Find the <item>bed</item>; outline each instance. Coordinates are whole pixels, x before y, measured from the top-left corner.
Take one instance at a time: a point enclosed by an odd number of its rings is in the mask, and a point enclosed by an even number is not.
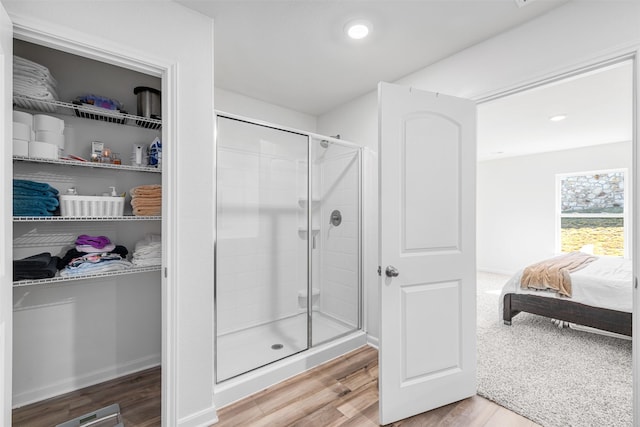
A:
[[[560,296],[558,293],[544,290],[522,289],[520,283],[524,268],[509,279],[503,288],[500,301],[503,324],[511,325],[513,317],[522,312],[535,314],[562,321],[628,336],[632,336],[632,305],[633,285],[631,260],[614,257],[597,257],[597,259],[581,269],[570,274],[573,291],[571,297]]]

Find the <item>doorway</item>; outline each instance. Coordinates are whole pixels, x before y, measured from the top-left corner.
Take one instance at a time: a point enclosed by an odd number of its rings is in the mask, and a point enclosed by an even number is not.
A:
[[[497,306],[502,295],[502,285],[515,273],[530,264],[557,255],[566,230],[561,219],[564,212],[555,180],[562,174],[599,176],[598,172],[620,168],[629,170],[624,188],[633,187],[637,178],[632,163],[635,151],[633,109],[634,57],[624,57],[481,101],[478,110],[478,135],[479,153],[478,176],[478,270],[493,273],[480,278],[479,291],[494,295],[478,294],[478,365],[479,393],[489,397],[499,394],[502,387],[519,390],[495,400],[508,408],[519,408],[547,416],[554,411],[540,408],[539,394],[534,406],[535,382],[517,376],[515,364],[504,363],[503,370],[514,371],[510,380],[503,373],[492,375],[486,371],[498,365],[483,359],[498,339],[486,340],[487,328],[493,328],[500,334],[510,334],[510,343],[518,342],[522,352],[533,343],[545,347],[546,357],[552,350],[533,330],[549,332],[573,352],[587,341],[590,349],[602,347],[611,352],[603,360],[616,360],[616,367],[624,366],[627,373],[603,369],[604,380],[590,384],[591,375],[576,374],[572,376],[550,375],[559,382],[559,387],[551,386],[549,390],[566,388],[565,396],[573,396],[590,386],[601,390],[594,400],[573,399],[588,402],[587,413],[616,399],[624,406],[616,416],[632,422],[632,342],[582,331],[556,328],[567,325],[524,313],[522,324],[515,321],[509,329],[502,325],[497,312],[482,321],[483,302],[489,297],[490,305]],[[633,221],[623,220],[624,249],[628,273],[627,310],[632,313]],[[631,218],[633,192],[628,190],[624,203],[624,218]],[[577,421],[569,411],[563,410],[557,414],[565,424]],[[539,418],[533,420],[546,425],[559,422],[554,419]],[[586,357],[579,356],[579,363],[571,363],[572,368],[583,363],[588,364]],[[608,188],[593,196],[600,199],[610,192]],[[614,388],[611,378],[617,376],[619,384]],[[537,372],[550,372],[538,364]],[[582,217],[598,216],[592,210]],[[576,405],[570,403],[560,404],[568,409]],[[489,354],[502,358],[503,351]],[[494,287],[481,285],[494,280]],[[586,193],[582,200],[595,199]],[[588,223],[583,229],[597,229]],[[609,393],[605,400],[598,397]],[[555,397],[552,402],[562,402]]]

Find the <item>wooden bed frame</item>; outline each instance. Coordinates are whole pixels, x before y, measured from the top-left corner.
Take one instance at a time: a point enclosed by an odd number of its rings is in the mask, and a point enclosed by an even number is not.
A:
[[[505,325],[511,325],[512,318],[522,311],[564,321],[628,336],[632,336],[632,313],[625,312],[595,307],[562,299],[523,294],[508,293],[504,297],[503,320]]]

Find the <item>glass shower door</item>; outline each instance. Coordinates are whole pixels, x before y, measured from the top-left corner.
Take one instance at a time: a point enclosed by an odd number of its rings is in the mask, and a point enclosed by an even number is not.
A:
[[[216,160],[217,180],[217,216],[215,297],[216,301],[216,381],[220,382],[307,349],[308,345],[309,316],[301,295],[308,286],[307,200],[308,186],[308,136],[247,122],[233,118],[219,116],[217,123],[217,156]]]
[[[361,270],[361,170],[362,166],[361,149],[334,139],[333,140],[313,138],[311,147],[312,205],[312,221],[314,229],[312,252],[312,346],[317,345],[347,334],[361,328],[362,275]]]

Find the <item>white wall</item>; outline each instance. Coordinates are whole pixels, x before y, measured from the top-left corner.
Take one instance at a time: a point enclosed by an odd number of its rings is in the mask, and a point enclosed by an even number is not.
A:
[[[245,117],[250,119],[262,121],[281,126],[309,132],[316,132],[316,117],[262,101],[240,94],[219,88],[215,88],[215,106],[216,110]]]
[[[414,73],[396,82],[416,88],[458,96],[477,99],[584,66],[632,49],[640,45],[640,3],[629,1],[589,1],[585,2],[571,2],[534,20],[481,43]],[[344,139],[361,142],[377,153],[377,98],[374,91],[323,115],[318,118],[318,132],[326,134],[340,133]],[[377,267],[377,253],[371,250],[365,262],[365,286],[369,293],[367,329],[370,335],[378,337],[378,279],[372,270]],[[375,247],[376,221],[371,220],[365,233],[372,240],[366,246]],[[376,206],[377,188],[370,188],[368,206]],[[365,216],[371,218],[374,214],[368,211]]]
[[[531,263],[556,255],[555,241],[556,231],[556,174],[581,172],[608,169],[626,168],[631,172],[632,151],[630,142],[594,146],[590,147],[480,162],[478,166],[477,191],[477,269],[506,274],[511,274]],[[631,178],[628,174],[627,185]]]
[[[166,109],[177,116],[177,121],[163,126],[163,137],[166,142],[163,184],[173,186],[167,194],[165,205],[171,219],[164,229],[165,259],[168,279],[163,282],[163,326],[166,333],[162,344],[167,351],[163,355],[163,424],[185,426],[206,425],[217,421],[213,399],[213,268],[210,262],[195,263],[187,254],[196,253],[203,259],[213,260],[214,231],[212,223],[214,181],[211,163],[213,156],[213,21],[172,2],[66,1],[2,1],[14,21],[23,26],[48,33],[62,40],[76,41],[88,47],[170,68],[176,78],[163,87],[163,99]],[[10,179],[4,171],[3,179]]]

